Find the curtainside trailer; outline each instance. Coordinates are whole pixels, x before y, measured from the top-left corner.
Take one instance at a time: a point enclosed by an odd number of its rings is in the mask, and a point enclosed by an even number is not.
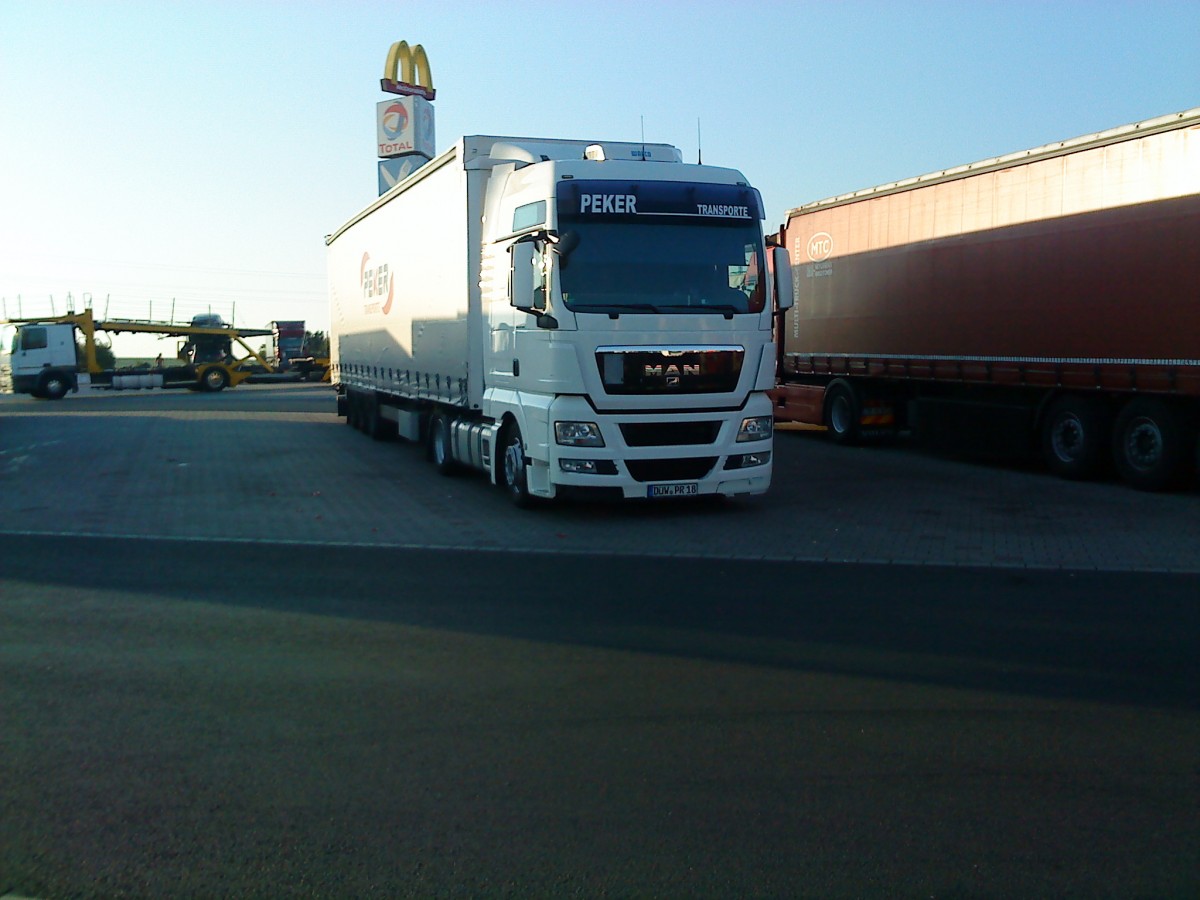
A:
[[[793,266],[795,303],[783,322],[774,409],[777,420],[825,425],[835,440],[847,443],[888,435],[904,427],[943,438],[967,435],[1039,448],[1049,469],[1067,478],[1091,478],[1113,467],[1134,487],[1156,491],[1185,483],[1195,470],[1197,422],[1200,417],[1200,108],[791,209],[775,241],[787,249]]]

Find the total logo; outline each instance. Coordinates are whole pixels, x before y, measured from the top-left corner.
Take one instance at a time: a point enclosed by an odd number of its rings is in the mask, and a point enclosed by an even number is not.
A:
[[[364,301],[374,301],[366,303],[365,312],[380,312],[385,315],[389,313],[394,299],[394,281],[391,277],[388,264],[372,266],[369,254],[364,252],[360,266],[360,281],[362,285]]]
[[[384,111],[381,121],[381,125],[385,136],[391,141],[395,141],[402,136],[407,129],[409,121],[407,112],[403,104],[399,102],[394,102]]]

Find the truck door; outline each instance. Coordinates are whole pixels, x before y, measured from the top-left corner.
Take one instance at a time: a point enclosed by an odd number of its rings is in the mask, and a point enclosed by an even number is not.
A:
[[[14,376],[33,374],[50,365],[63,365],[64,361],[57,358],[60,354],[58,344],[62,343],[61,336],[54,333],[65,329],[42,325],[24,325],[19,328],[14,338],[11,363]],[[67,363],[74,363],[74,348],[72,344],[70,358]]]

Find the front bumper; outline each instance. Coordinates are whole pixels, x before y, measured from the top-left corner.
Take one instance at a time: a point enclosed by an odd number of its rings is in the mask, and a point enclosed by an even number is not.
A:
[[[766,493],[771,482],[773,439],[737,442],[740,425],[745,418],[771,415],[770,400],[764,395],[753,395],[742,410],[598,413],[584,398],[571,396],[557,397],[547,409],[544,464],[535,454],[530,476],[532,491],[554,497],[560,488],[598,489],[627,499],[711,495],[748,495]],[[595,422],[604,440],[604,447],[582,447],[557,444],[553,425],[557,421]]]

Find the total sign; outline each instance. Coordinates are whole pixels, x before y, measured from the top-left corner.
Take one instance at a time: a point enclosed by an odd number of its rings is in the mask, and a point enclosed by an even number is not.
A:
[[[397,96],[397,97],[377,103],[377,133],[378,155],[381,159],[416,153],[431,160],[435,152],[433,106],[420,96]]]

